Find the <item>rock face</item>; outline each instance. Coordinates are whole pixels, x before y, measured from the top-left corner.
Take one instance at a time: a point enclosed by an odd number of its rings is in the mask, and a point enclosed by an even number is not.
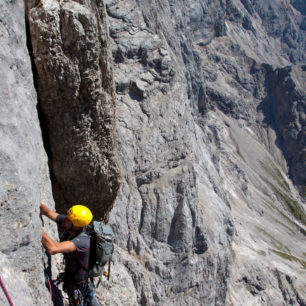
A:
[[[192,114],[197,111],[197,104],[193,105],[194,99],[201,100],[203,95],[201,79],[197,79],[196,67],[199,61],[192,56],[191,41],[184,41],[184,30],[186,21],[181,14],[184,7],[183,2],[171,7],[167,2],[163,11],[159,11],[155,3],[145,2],[140,4],[139,11],[133,9],[138,4],[133,2],[107,2],[110,19],[110,32],[113,39],[114,71],[118,99],[117,108],[117,129],[120,157],[125,171],[122,187],[111,215],[111,221],[117,229],[119,246],[134,256],[123,256],[123,263],[127,268],[136,288],[137,299],[134,303],[153,305],[199,304],[204,300],[208,304],[224,305],[226,293],[226,281],[228,277],[231,258],[229,246],[234,232],[232,220],[225,196],[219,188],[220,182],[210,159],[210,153],[204,142],[205,137],[196,125]],[[182,23],[181,29],[176,30],[176,25]]]
[[[52,176],[53,191],[57,207],[60,211],[64,211],[74,203],[85,203],[90,208],[94,210],[97,218],[104,218],[111,208],[120,183],[120,176],[116,156],[116,149],[114,139],[114,100],[113,79],[108,45],[104,6],[102,0],[94,4],[90,1],[44,1],[40,2],[28,1],[27,14],[30,26],[32,48],[36,71],[37,87],[44,131],[49,150],[49,163]]]
[[[24,6],[22,1],[14,2],[0,1],[0,40],[1,44],[0,57],[1,68],[0,97],[1,101],[0,105],[1,115],[0,122],[1,128],[0,133],[1,137],[0,148],[0,222],[1,226],[0,245],[0,275],[15,305],[32,305],[37,304],[44,305],[49,296],[44,287],[44,280],[42,256],[40,240],[41,236],[41,222],[39,218],[39,203],[41,199],[48,201],[52,207],[52,196],[50,196],[50,181],[47,166],[47,158],[44,152],[40,128],[36,108],[36,95],[34,87],[30,58],[27,50],[24,14]],[[0,305],[8,305],[1,288]]]
[[[40,248],[41,223],[38,214],[39,200],[53,207],[51,186],[57,209],[62,212],[73,203],[86,203],[93,211],[96,219],[108,219],[116,231],[116,245],[110,281],[104,280],[96,292],[97,298],[105,305],[306,305],[305,284],[306,227],[305,204],[296,187],[302,192],[305,181],[305,5],[302,1],[198,0],[138,1],[134,0],[78,1],[55,0],[25,1],[28,26],[28,47],[23,19],[24,8],[20,3],[0,0],[0,40],[5,47],[0,52],[2,81],[1,88],[1,196],[0,224],[3,229],[0,258],[1,264],[0,272],[16,304],[22,301],[27,305],[47,305],[48,293],[44,287],[43,268],[47,260]],[[52,263],[52,279],[56,277],[56,267],[61,268],[56,258]],[[47,222],[44,228],[56,238],[55,229]],[[38,120],[32,76],[35,81],[39,114]],[[16,273],[21,280],[17,285],[14,279]],[[30,56],[34,64],[31,72]],[[0,304],[4,299],[0,293]]]

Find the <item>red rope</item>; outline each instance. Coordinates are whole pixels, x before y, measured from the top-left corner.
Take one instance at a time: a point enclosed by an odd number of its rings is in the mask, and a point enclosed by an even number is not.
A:
[[[0,278],[0,283],[3,291],[10,305],[10,306],[14,306],[14,305],[9,295],[7,290],[6,289],[6,288],[2,280],[1,275]]]
[[[50,299],[50,305],[52,306],[53,302],[52,304],[52,291],[51,284],[49,278],[47,278],[48,283],[49,285]]]

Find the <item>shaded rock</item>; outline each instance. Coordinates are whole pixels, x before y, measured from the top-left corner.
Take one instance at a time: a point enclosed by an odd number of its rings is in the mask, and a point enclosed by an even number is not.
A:
[[[305,88],[306,74],[299,66],[290,67],[281,68],[274,70],[270,67],[267,67],[266,87],[268,87],[269,93],[263,103],[262,107],[266,116],[266,122],[273,125],[278,132],[278,144],[282,149],[288,162],[290,173],[294,182],[297,186],[302,187],[306,185],[306,177],[305,142],[305,129],[306,93]]]

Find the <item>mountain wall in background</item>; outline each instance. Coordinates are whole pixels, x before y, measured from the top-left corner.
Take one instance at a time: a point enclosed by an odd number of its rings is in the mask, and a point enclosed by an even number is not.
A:
[[[0,246],[1,274],[16,305],[47,305],[48,292],[44,284],[43,268],[52,271],[52,280],[62,268],[60,256],[53,256],[51,266],[40,245],[41,225],[56,239],[56,229],[48,222],[42,224],[38,214],[39,202],[43,202],[61,212],[76,202],[89,205],[97,219],[109,220],[116,232],[116,246],[110,282],[104,278],[96,293],[97,298],[105,305],[305,305],[306,231],[305,203],[303,197],[305,185],[305,101],[306,91],[305,32],[306,28],[305,5],[302,1],[201,0],[185,1],[88,0],[66,1],[47,0],[19,2],[0,0],[0,9],[1,71],[1,140],[0,144],[1,198],[0,224],[3,229]],[[5,299],[0,293],[0,300],[3,304]]]

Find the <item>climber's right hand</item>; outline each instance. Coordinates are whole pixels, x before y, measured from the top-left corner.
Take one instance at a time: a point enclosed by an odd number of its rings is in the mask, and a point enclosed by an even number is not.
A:
[[[43,215],[47,215],[49,210],[49,208],[45,205],[41,203],[40,204],[40,214]]]
[[[42,203],[40,203],[40,214],[43,215],[47,216],[50,219],[54,221],[56,221],[56,219],[59,214],[50,209],[45,205]]]

